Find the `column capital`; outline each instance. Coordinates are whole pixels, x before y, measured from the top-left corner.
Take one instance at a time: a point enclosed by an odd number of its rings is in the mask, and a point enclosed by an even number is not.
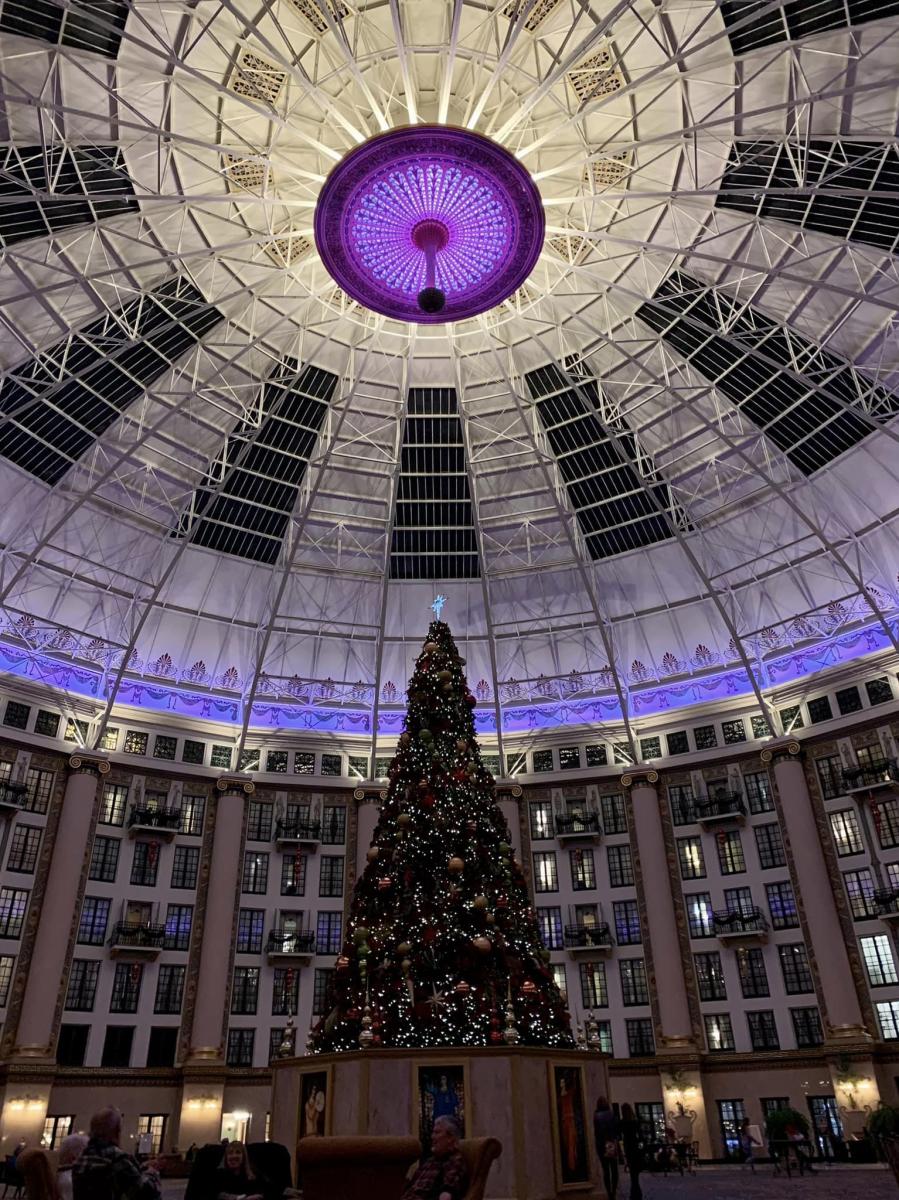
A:
[[[99,777],[106,774],[110,771],[110,763],[106,757],[91,751],[80,750],[69,757],[68,766],[73,773],[80,774],[93,774]]]
[[[762,762],[775,765],[780,762],[787,761],[800,761],[803,754],[802,748],[799,742],[795,740],[781,742],[770,745],[762,749],[760,756]]]
[[[353,790],[353,799],[359,802],[379,803],[385,801],[388,795],[388,791],[386,788],[368,787],[359,787]]]
[[[637,786],[642,782],[646,785],[653,786],[659,781],[659,774],[656,770],[647,768],[643,769],[634,769],[632,772],[622,775],[620,781],[622,788],[627,789]]]
[[[256,789],[253,780],[248,776],[241,774],[228,774],[220,777],[216,782],[216,789],[223,793],[231,791],[241,791],[246,795],[253,795]]]

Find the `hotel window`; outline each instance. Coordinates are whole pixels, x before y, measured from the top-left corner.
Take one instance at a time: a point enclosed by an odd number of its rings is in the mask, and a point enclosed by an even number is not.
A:
[[[327,955],[340,953],[342,941],[342,929],[343,925],[342,912],[319,912],[317,917],[316,940],[316,953]]]
[[[124,753],[136,755],[145,755],[147,751],[149,734],[148,733],[131,730],[127,730],[125,738],[123,748]]]
[[[562,916],[560,907],[538,907],[536,911],[541,940],[544,946],[550,950],[558,950],[563,948]]]
[[[322,754],[321,759],[321,776],[337,776],[341,775],[342,767],[342,760],[340,754]]]
[[[793,1107],[789,1097],[775,1097],[773,1098],[762,1098],[761,1101],[763,1115],[766,1120],[772,1113],[784,1110]]]
[[[18,873],[33,874],[35,867],[39,849],[42,831],[40,827],[16,823],[13,830],[6,866],[8,871]]]
[[[250,801],[248,805],[247,834],[247,840],[269,842],[272,836],[273,810],[273,804],[266,802]]]
[[[186,794],[182,796],[180,812],[181,816],[180,823],[180,833],[188,835],[201,835],[203,830],[206,800],[204,795]]]
[[[797,928],[799,924],[798,912],[791,883],[787,880],[778,882],[766,884],[766,895],[773,929]]]
[[[568,999],[566,969],[564,964],[554,963],[549,965],[550,972],[563,1000],[567,1007]]]
[[[806,952],[805,945],[801,944],[779,945],[778,950],[784,982],[785,991],[789,994],[811,993],[815,990]]]
[[[800,705],[795,705],[779,710],[778,715],[784,733],[788,735],[791,731],[802,729],[804,726]]]
[[[236,947],[236,953],[256,954],[261,953],[264,927],[265,910],[239,908]]]
[[[151,1068],[174,1067],[180,1031],[178,1025],[166,1025],[164,1026],[151,1026],[147,1043],[147,1049],[145,1065]]]
[[[74,1117],[70,1115],[53,1116],[49,1115],[44,1119],[44,1128],[40,1146],[49,1151],[58,1150],[63,1139],[71,1133]]]
[[[306,856],[300,852],[285,854],[282,859],[281,886],[280,891],[282,895],[296,896],[305,894],[306,862]]]
[[[128,1068],[130,1064],[135,1027],[129,1026],[113,1025],[106,1028],[101,1056],[101,1067]]]
[[[742,994],[745,999],[768,997],[770,993],[763,951],[756,947],[749,948],[739,947],[736,952],[736,958]]]
[[[588,962],[580,964],[580,976],[583,1008],[587,1010],[608,1006],[608,999],[605,966],[604,962]]]
[[[580,769],[580,752],[578,747],[566,747],[559,749],[559,764],[560,770],[575,769]]]
[[[199,846],[175,846],[171,879],[171,888],[180,890],[184,889],[188,890],[196,888],[199,863],[200,850]]]
[[[116,963],[109,1011],[113,1013],[136,1013],[138,1009],[142,979],[144,969],[142,964],[120,962]]]
[[[823,1042],[823,1032],[818,1007],[805,1007],[790,1010],[796,1043],[798,1048],[806,1048],[820,1046]]]
[[[637,959],[619,959],[619,967],[623,1006],[629,1006],[649,1004],[649,996],[644,961],[641,957]]]
[[[31,768],[26,773],[25,781],[26,785],[26,798],[24,807],[26,811],[43,814],[47,812],[52,794],[55,778],[55,772]]]
[[[717,747],[717,733],[714,725],[698,727],[693,730],[695,746],[698,751],[708,750]]]
[[[283,967],[276,967],[273,973],[272,1015],[288,1015],[295,1014],[298,1010],[299,986],[299,972],[291,968]]]
[[[720,871],[722,875],[730,875],[738,873],[743,873],[746,869],[740,834],[739,831],[721,831],[716,836],[716,844]]]
[[[260,761],[261,751],[258,749],[245,749],[240,752],[238,760],[238,772],[252,772],[260,769]]]
[[[569,852],[572,889],[576,891],[595,889],[596,883],[593,849],[574,849]]]
[[[268,879],[269,854],[264,852],[246,851],[244,855],[242,891],[248,894],[263,894],[267,891]]]
[[[251,1067],[253,1060],[255,1029],[229,1029],[227,1045],[227,1065],[233,1067]]]
[[[664,1141],[666,1134],[666,1122],[663,1104],[656,1102],[637,1102],[634,1106],[636,1116],[642,1137],[646,1141]]]
[[[832,799],[843,794],[842,763],[839,754],[829,756],[823,756],[814,760],[823,798]]]
[[[56,1060],[59,1065],[70,1066],[83,1066],[91,1026],[84,1024],[67,1024],[63,1023],[60,1027],[56,1051]]]
[[[552,805],[549,801],[544,802],[533,802],[529,805],[531,840],[541,840],[553,837]]]
[[[767,738],[773,735],[769,722],[765,716],[755,715],[750,718],[753,739]]]
[[[270,773],[286,773],[288,765],[288,753],[286,750],[268,751],[266,758],[266,771]]]
[[[704,1020],[707,1045],[710,1052],[727,1052],[735,1050],[735,1046],[730,1016],[726,1014],[705,1014]]]
[[[0,1008],[5,1008],[7,1004],[10,985],[12,980],[12,975],[16,957],[7,955],[0,955]]]
[[[769,1010],[746,1012],[751,1046],[753,1051],[776,1050],[780,1048],[778,1032],[774,1012]]]
[[[128,786],[116,784],[104,784],[103,793],[97,823],[118,826],[123,825],[128,793]]]
[[[640,758],[645,761],[661,757],[661,741],[659,737],[649,737],[640,739]]]
[[[133,857],[130,881],[132,885],[139,886],[155,887],[157,879],[159,860],[159,843],[155,842],[135,841],[133,849]]]
[[[688,785],[669,785],[668,790],[668,795],[674,826],[696,823],[695,799],[692,788]]]
[[[120,845],[120,839],[98,835],[94,839],[89,870],[89,879],[97,881],[110,882],[115,882]]]
[[[767,869],[784,866],[786,862],[784,848],[779,826],[775,823],[754,826],[754,832],[761,869]]]
[[[322,856],[320,860],[319,897],[342,897],[344,888],[344,858],[340,856]]]
[[[342,805],[324,805],[322,812],[322,843],[332,845],[343,845],[346,837],[346,808]]]
[[[746,738],[745,728],[741,718],[722,722],[722,730],[725,744],[735,744],[745,742]],[[753,726],[753,737],[768,736],[768,734],[758,734],[755,732],[757,720],[761,720],[764,724],[764,728],[768,729],[767,723],[764,718],[752,718]]]
[[[175,1015],[180,1014],[182,1006],[183,991],[186,974],[186,966],[181,965],[163,964],[159,967],[154,1005],[154,1014]]]
[[[271,1062],[280,1056],[280,1049],[283,1044],[285,1027],[273,1027],[270,1029],[269,1042],[269,1050],[268,1061]],[[264,1140],[268,1141],[269,1139],[267,1135]]]
[[[624,796],[620,794],[603,795],[600,800],[603,830],[606,835],[627,833],[628,829]]]
[[[97,985],[99,977],[100,964],[99,960],[84,960],[74,959],[71,966],[65,1003],[65,1009],[71,1011],[93,1011]]]
[[[811,723],[820,723],[832,719],[832,710],[829,698],[826,695],[809,700],[807,704],[808,712]]]
[[[611,1026],[611,1022],[607,1020],[595,1021],[599,1042],[599,1048],[600,1052],[613,1055],[613,1048]]]
[[[553,753],[552,749],[545,749],[533,752],[533,772],[536,773],[548,772],[554,770]]]
[[[247,1015],[255,1015],[257,1011],[259,978],[260,972],[258,967],[236,966],[234,970],[230,1010],[232,1014]]]
[[[55,713],[49,712],[45,710],[38,710],[34,731],[37,734],[53,738],[57,737],[60,723],[60,716]]]
[[[835,695],[839,711],[841,715],[848,715],[862,710],[863,706],[859,690],[855,685],[844,689],[838,690]]]
[[[177,746],[177,738],[163,735],[157,735],[154,742],[153,758],[171,761],[175,761]]]
[[[555,852],[550,851],[546,852],[533,852],[534,886],[535,892],[540,893],[554,892],[558,891],[558,882]]]
[[[298,751],[294,753],[294,773],[302,775],[313,775],[315,768],[315,753]]]
[[[640,1018],[638,1019],[626,1019],[625,1022],[629,1056],[633,1057],[640,1056],[650,1056],[655,1054],[655,1048],[652,1023],[651,1019]]]
[[[231,747],[218,745],[213,744],[211,751],[210,762],[210,767],[219,769],[230,770],[232,761],[232,751]]]
[[[719,1119],[719,1125],[726,1158],[740,1154],[739,1131],[742,1123],[746,1116],[744,1103],[742,1099],[717,1100]]]
[[[332,1005],[331,991],[334,977],[334,968],[315,968],[313,988],[312,1011],[313,1015],[320,1016],[330,1012]]]
[[[642,944],[642,934],[638,908],[636,900],[613,901],[613,917],[616,940],[619,945]]]
[[[351,779],[358,780],[365,780],[369,778],[369,756],[348,755],[348,774]],[[492,756],[482,755],[482,762],[486,769],[492,770],[487,760]],[[498,756],[493,756],[496,760],[496,774],[499,774],[499,761]]]
[[[766,772],[756,772],[743,775],[743,784],[747,798],[750,813],[756,815],[774,810],[774,801],[769,778]]]
[[[677,849],[681,878],[685,880],[705,877],[706,873],[701,843],[701,839],[697,837],[677,838]]]
[[[150,1136],[150,1155],[158,1155],[163,1145],[167,1116],[163,1114],[139,1114],[137,1128],[138,1140],[143,1136]]]
[[[866,868],[855,871],[844,872],[843,876],[852,915],[855,920],[877,917],[877,905],[874,898],[875,884],[871,871]]]
[[[12,728],[23,730],[27,728],[31,709],[29,705],[14,701],[9,701],[6,706],[3,724]]]
[[[899,843],[899,800],[888,800],[872,806],[874,822],[881,848],[895,848]]]
[[[719,1001],[726,1000],[726,988],[720,953],[716,951],[694,954],[694,964],[700,1001]]]
[[[607,751],[605,746],[600,744],[590,744],[585,747],[586,765],[589,767],[597,767],[607,765]]]
[[[687,753],[689,749],[688,736],[686,731],[679,731],[671,733],[666,736],[667,748],[667,752],[669,756],[675,756],[681,754]]]
[[[67,720],[64,738],[66,742],[76,743],[82,747],[86,746],[89,725],[87,721],[68,718]]]
[[[607,857],[610,883],[611,887],[633,886],[634,880],[633,867],[630,846],[625,845],[607,847]]]
[[[865,966],[871,986],[883,986],[899,982],[897,975],[889,939],[887,935],[875,935],[861,938],[860,942]]]
[[[829,813],[830,824],[837,855],[843,857],[859,854],[864,851],[856,814],[852,809]]]
[[[192,924],[193,907],[189,905],[181,905],[169,904],[167,910],[164,929],[164,940],[163,945],[165,949],[185,951],[189,949]]]
[[[111,902],[109,898],[104,898],[85,896],[82,905],[77,941],[81,944],[102,946],[105,941]],[[2,898],[4,889],[0,889],[0,905],[2,905]],[[27,892],[20,895],[27,896]]]
[[[751,889],[746,886],[724,889],[724,907],[729,912],[739,912],[745,915],[751,915],[754,907]]]
[[[899,999],[883,1002],[879,1002],[875,1005],[884,1040],[899,1040]]]
[[[685,895],[685,901],[687,910],[689,933],[692,938],[702,938],[714,936],[713,913],[710,893],[698,893]]]
[[[865,683],[865,687],[869,702],[872,706],[893,700],[891,685],[887,677],[878,677]]]
[[[189,739],[185,739],[182,748],[182,762],[194,765],[202,765],[205,757],[205,743],[198,741]]]

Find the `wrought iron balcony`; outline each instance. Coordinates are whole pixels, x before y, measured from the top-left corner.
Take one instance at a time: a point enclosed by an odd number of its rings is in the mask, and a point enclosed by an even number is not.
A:
[[[602,832],[597,813],[586,811],[577,813],[559,814],[554,817],[555,835],[560,841],[565,840],[584,839],[597,840]]]
[[[564,926],[564,943],[571,957],[577,957],[582,955],[611,952],[613,944],[611,931],[607,922],[593,925],[577,924]]]
[[[695,802],[696,821],[702,826],[708,826],[716,823],[735,820],[741,822],[745,819],[746,807],[742,794],[738,792],[717,792],[714,796],[698,797]]]
[[[899,790],[899,766],[893,759],[882,759],[867,765],[845,769],[842,773],[844,792],[848,794],[885,788]]]
[[[129,921],[122,921],[115,924],[109,943],[113,954],[127,953],[150,957],[156,957],[163,947],[166,932],[164,925]]]
[[[279,847],[288,847],[293,846],[314,849],[319,845],[321,834],[321,822],[306,820],[288,820],[278,819],[276,823],[276,842]]]
[[[767,941],[768,922],[761,909],[753,907],[739,910],[723,910],[713,913],[713,922],[715,933],[721,941],[736,942]]]
[[[314,931],[308,930],[272,929],[268,935],[266,947],[266,951],[269,961],[282,961],[289,959],[309,961],[315,953],[316,936]]]
[[[22,783],[3,782],[0,786],[0,815],[10,815],[19,811],[25,806],[27,799],[27,785]]]
[[[138,806],[134,805],[130,810],[128,816],[129,835],[133,837],[150,833],[169,842],[178,831],[181,825],[181,813],[179,809]]]
[[[895,888],[876,889],[873,895],[878,917],[885,920],[899,920],[899,889]]]

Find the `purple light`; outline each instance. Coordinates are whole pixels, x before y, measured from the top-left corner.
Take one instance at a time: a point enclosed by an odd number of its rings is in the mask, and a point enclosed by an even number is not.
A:
[[[441,323],[473,316],[500,303],[524,282],[538,258],[544,238],[544,218],[539,192],[524,167],[503,148],[476,133],[439,126],[415,126],[378,136],[354,150],[332,171],[320,195],[315,216],[315,240],[325,266],[342,289],[365,307],[397,319],[421,323]]]

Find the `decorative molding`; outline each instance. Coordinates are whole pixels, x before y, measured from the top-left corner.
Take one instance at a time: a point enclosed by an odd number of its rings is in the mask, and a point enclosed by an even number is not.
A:
[[[215,785],[217,790],[222,793],[242,791],[247,796],[253,795],[256,790],[256,786],[253,781],[245,776],[235,775],[226,775],[217,779]]]
[[[649,768],[633,768],[632,771],[621,776],[620,781],[620,786],[625,790],[635,786],[640,786],[641,779],[645,780],[645,784],[654,785],[658,782],[660,777],[657,770]]]
[[[760,753],[762,763],[776,765],[780,762],[801,759],[804,752],[799,742],[791,739],[789,742],[766,746]]]
[[[111,768],[109,759],[89,751],[80,750],[70,756],[68,760],[68,766],[74,772],[80,774],[94,774],[100,776],[108,774]]]

